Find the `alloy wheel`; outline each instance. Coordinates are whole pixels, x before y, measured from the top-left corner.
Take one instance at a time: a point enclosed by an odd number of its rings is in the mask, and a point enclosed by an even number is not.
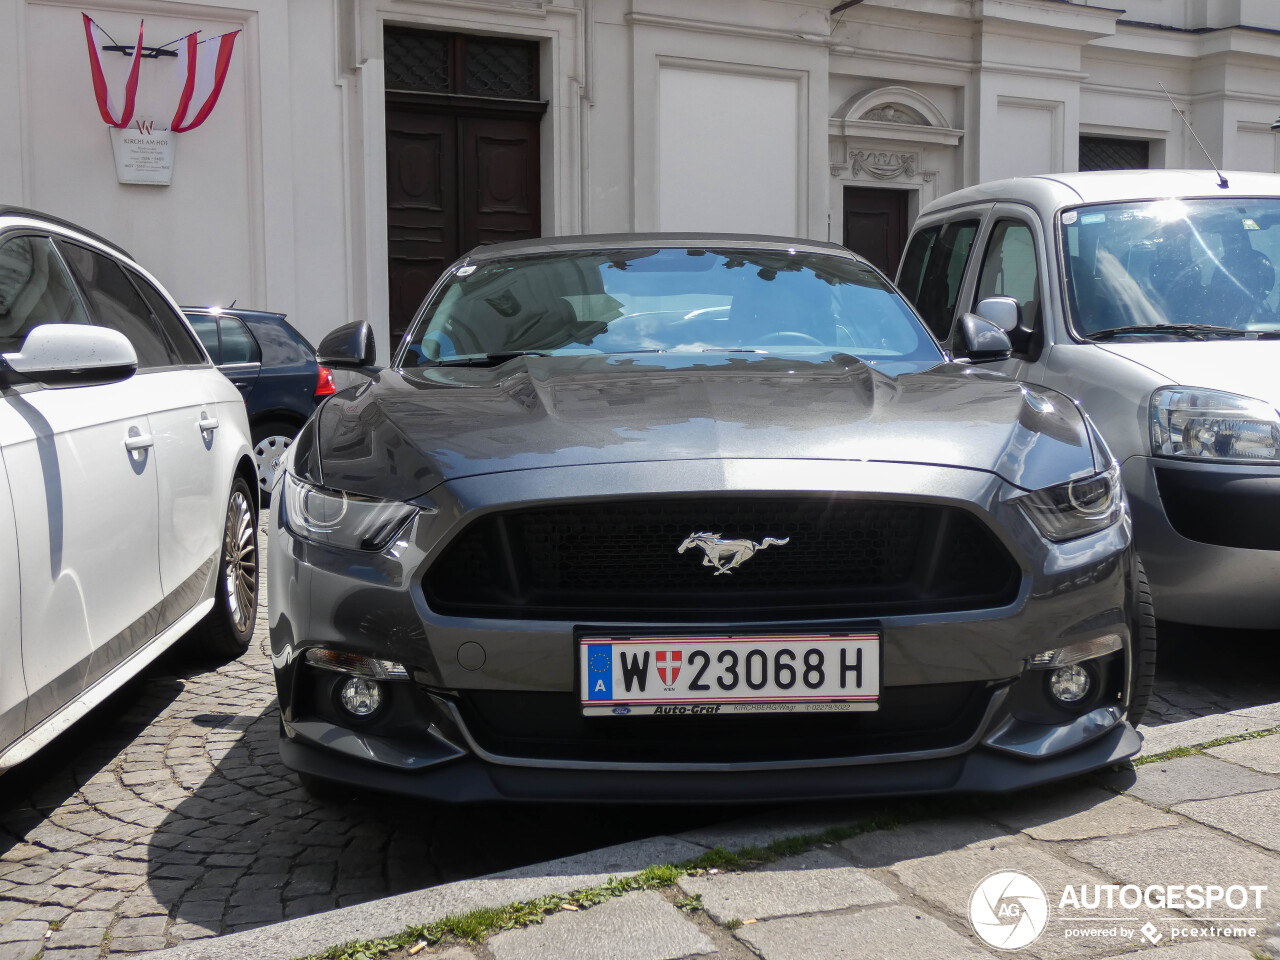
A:
[[[229,615],[239,633],[245,633],[256,608],[257,572],[257,551],[256,532],[252,509],[242,490],[235,490],[230,500],[224,536],[223,563],[224,586]]]

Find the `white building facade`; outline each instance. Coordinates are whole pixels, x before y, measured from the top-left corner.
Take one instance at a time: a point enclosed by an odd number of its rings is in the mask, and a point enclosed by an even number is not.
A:
[[[1270,128],[1280,109],[1280,5],[1271,0],[1124,0],[1127,10],[1071,0],[868,0],[848,6],[812,0],[237,0],[236,5],[200,0],[0,0],[0,203],[40,208],[108,235],[150,267],[182,302],[281,310],[312,340],[351,318],[373,321],[381,360],[435,274],[474,243],[522,236],[660,230],[726,230],[830,238],[893,262],[916,210],[936,196],[985,179],[1092,166],[1207,167],[1173,105],[1184,111],[1212,156],[1226,169],[1277,171],[1277,135]],[[145,18],[145,46],[165,44],[200,28],[204,37],[240,30],[220,101],[204,125],[179,135],[169,185],[121,184],[93,93],[82,10],[126,46]],[[136,116],[166,127],[183,84],[174,57],[142,60]],[[102,52],[108,84],[119,91],[129,56]]]

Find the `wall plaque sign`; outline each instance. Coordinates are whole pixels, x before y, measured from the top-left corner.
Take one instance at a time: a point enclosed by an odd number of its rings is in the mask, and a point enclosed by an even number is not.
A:
[[[177,135],[169,130],[157,130],[151,122],[139,121],[126,128],[110,127],[110,132],[118,182],[122,184],[171,185],[172,179]]]

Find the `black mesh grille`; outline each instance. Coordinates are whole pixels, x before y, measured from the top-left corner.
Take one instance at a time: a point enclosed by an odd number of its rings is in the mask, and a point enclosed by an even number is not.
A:
[[[1134,169],[1147,169],[1149,165],[1149,141],[1082,136],[1080,140],[1079,163],[1079,171],[1090,171]]]
[[[468,41],[464,66],[464,92],[471,95],[523,99],[536,99],[538,88],[536,71],[537,65],[537,47],[532,43],[503,41],[476,38]]]
[[[899,612],[988,607],[1010,602],[1016,592],[1018,569],[1010,556],[977,517],[958,509],[903,502],[873,502],[842,498],[724,498],[575,503],[488,515],[472,524],[455,539],[428,572],[424,586],[433,610],[450,615],[644,621],[679,620],[773,620],[886,615]],[[677,552],[686,539],[699,531],[762,545],[768,538],[787,541],[758,549],[742,565],[722,573],[705,563],[707,553],[696,545]]]
[[[877,712],[713,716],[583,717],[579,700],[571,693],[533,693],[514,691],[459,691],[458,706],[469,732],[485,750],[504,756],[608,762],[721,763],[836,758],[948,748],[965,743],[979,725],[992,691],[983,683],[954,683],[884,688]]]
[[[386,27],[384,34],[385,85],[387,89],[448,94],[450,88],[452,43],[448,36],[420,30]]]

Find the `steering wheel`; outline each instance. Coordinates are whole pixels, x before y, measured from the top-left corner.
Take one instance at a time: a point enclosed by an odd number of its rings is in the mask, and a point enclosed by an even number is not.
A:
[[[820,340],[808,334],[798,331],[780,331],[760,337],[758,343],[765,344],[781,340],[783,338],[790,338],[793,340],[819,346],[826,346]]]

